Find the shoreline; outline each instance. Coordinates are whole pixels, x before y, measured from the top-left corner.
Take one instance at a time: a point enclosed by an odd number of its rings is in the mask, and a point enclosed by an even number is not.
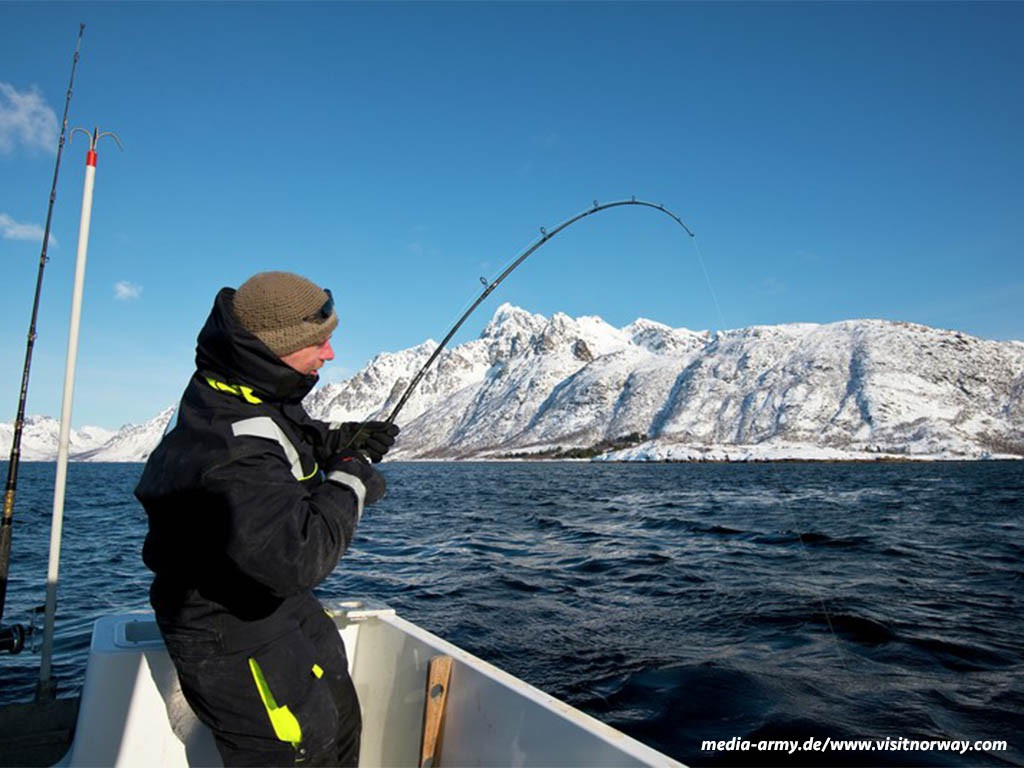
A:
[[[958,456],[921,454],[906,456],[895,454],[832,456],[713,456],[676,458],[671,456],[648,455],[631,458],[603,454],[585,457],[539,452],[534,454],[515,454],[492,456],[456,456],[400,457],[385,460],[383,464],[414,463],[524,463],[537,462],[640,464],[796,464],[800,463],[869,464],[924,463],[968,463],[1017,462],[1024,461],[1024,456],[1001,454],[989,456]],[[145,459],[93,461],[70,458],[69,465],[145,465]],[[50,459],[23,459],[18,463],[33,465],[56,465],[56,458]],[[8,459],[0,459],[0,464],[7,465]]]

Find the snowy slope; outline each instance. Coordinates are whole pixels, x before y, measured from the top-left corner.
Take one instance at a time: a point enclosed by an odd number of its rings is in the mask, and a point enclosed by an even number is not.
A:
[[[1016,342],[994,342],[917,325],[862,319],[826,325],[793,325],[751,328],[720,335],[680,376],[652,432],[664,443],[695,445],[753,445],[772,443],[811,446],[844,451],[943,456],[979,456],[988,453],[1024,453],[1023,387],[1024,383],[1024,346]]]
[[[90,450],[76,453],[73,458],[80,461],[105,462],[144,462],[159,442],[177,406],[171,406],[149,421],[141,425],[128,425],[123,427],[101,446]]]

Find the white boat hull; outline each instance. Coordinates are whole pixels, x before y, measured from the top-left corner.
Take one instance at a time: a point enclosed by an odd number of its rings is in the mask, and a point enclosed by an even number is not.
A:
[[[429,665],[432,658],[448,655],[453,662],[435,766],[679,766],[678,762],[399,617],[393,610],[346,600],[332,608],[349,656],[350,670],[364,714],[360,766],[419,766]],[[177,766],[222,764],[209,730],[197,720],[182,697],[176,674],[151,614],[137,613],[101,618],[95,626],[74,740],[62,766]]]

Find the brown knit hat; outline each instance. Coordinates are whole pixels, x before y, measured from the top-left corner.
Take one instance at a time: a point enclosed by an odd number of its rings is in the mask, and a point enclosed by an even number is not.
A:
[[[274,271],[259,273],[251,277],[238,288],[233,299],[234,314],[243,327],[263,342],[275,355],[282,357],[307,346],[322,342],[330,336],[339,322],[329,293],[305,278],[293,273]],[[326,318],[321,315],[324,308],[330,312]]]

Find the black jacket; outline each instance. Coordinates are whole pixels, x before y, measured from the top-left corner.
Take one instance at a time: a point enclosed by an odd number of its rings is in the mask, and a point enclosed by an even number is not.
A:
[[[329,481],[324,475],[329,425],[309,418],[300,402],[316,383],[316,375],[304,376],[283,363],[237,322],[231,309],[233,289],[222,289],[197,342],[196,370],[163,439],[148,460],[135,492],[150,520],[142,558],[155,575],[150,598],[162,628],[179,628],[226,646],[241,646],[267,632],[280,631],[280,621],[317,609],[311,590],[332,572],[353,537],[362,507],[361,494],[333,472]]]

